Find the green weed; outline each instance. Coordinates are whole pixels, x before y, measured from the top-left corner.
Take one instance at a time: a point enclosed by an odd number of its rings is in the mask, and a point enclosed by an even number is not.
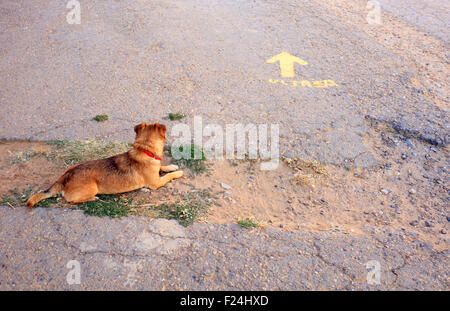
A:
[[[237,222],[238,225],[244,228],[255,228],[263,226],[263,224],[259,222],[252,216],[251,217],[241,218],[238,219]]]
[[[121,196],[109,195],[98,195],[98,200],[77,204],[77,209],[83,210],[85,214],[93,216],[103,217],[108,216],[112,218],[115,218],[127,216],[131,213],[132,209],[132,200],[126,199]]]
[[[196,145],[192,144],[187,144],[183,146],[173,146],[169,150],[170,155],[175,161],[177,165],[183,168],[187,168],[191,170],[195,174],[201,174],[207,171],[208,167],[206,161],[205,153],[202,148]],[[177,158],[181,156],[178,160]]]
[[[209,207],[212,203],[210,189],[199,191],[194,191],[190,192],[183,197],[183,199],[173,203],[164,203],[159,205],[151,206],[150,208],[156,215],[158,217],[169,219],[176,219],[181,225],[186,226],[191,225],[194,221],[203,216],[206,215]]]
[[[97,115],[92,119],[98,122],[104,122],[108,120],[109,119],[108,115],[104,114],[101,114]]]
[[[183,118],[186,116],[180,113],[169,113],[168,118],[168,119],[172,121],[184,119]]]

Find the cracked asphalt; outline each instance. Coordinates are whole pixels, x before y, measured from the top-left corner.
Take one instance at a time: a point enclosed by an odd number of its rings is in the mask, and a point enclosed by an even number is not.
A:
[[[0,139],[17,140],[93,139],[132,141],[133,126],[143,121],[159,121],[170,113],[179,112],[187,114],[186,123],[191,124],[194,116],[202,116],[204,123],[280,124],[280,152],[290,156],[309,157],[335,165],[350,163],[358,167],[374,167],[377,163],[369,138],[370,120],[379,120],[428,143],[445,147],[448,143],[448,106],[437,105],[433,97],[448,105],[447,81],[434,81],[407,56],[368,35],[364,12],[357,16],[358,28],[332,12],[321,1],[267,0],[186,0],[82,1],[80,26],[66,23],[66,1],[6,0],[0,3]],[[345,234],[333,231],[317,232],[265,229],[249,231],[234,225],[200,224],[185,228],[172,221],[133,217],[118,219],[87,217],[80,211],[38,208],[30,211],[18,206],[15,210],[0,206],[0,289],[73,290],[81,289],[212,290],[232,289],[339,290],[449,290],[448,250],[438,251],[406,229],[398,231],[368,227],[365,234]],[[381,1],[385,13],[400,18],[440,42],[446,49],[446,54],[436,55],[448,66],[448,9],[449,1],[396,1]],[[295,68],[295,78],[282,77],[278,64],[266,64],[267,60],[284,51],[309,63]],[[368,284],[366,263],[375,260],[381,267],[380,284]],[[81,283],[69,285],[67,263],[72,260],[80,262]],[[92,121],[93,116],[104,113],[110,117],[104,124]],[[439,63],[430,63],[443,76],[449,69]],[[323,81],[333,81],[337,86],[324,87]],[[430,84],[413,84],[420,79],[430,80]],[[365,0],[356,3],[365,7]]]
[[[354,235],[332,232],[313,233],[304,231],[288,232],[272,229],[249,231],[236,225],[196,224],[187,228],[181,226],[174,220],[157,219],[153,220],[143,217],[128,217],[120,219],[107,219],[86,216],[80,211],[38,208],[30,211],[24,208],[14,210],[1,207],[0,212],[0,289],[5,290],[224,290],[439,290],[448,288],[448,252],[437,252],[428,245],[410,236],[408,232],[385,231],[377,232],[372,236]],[[380,284],[368,285],[366,262],[377,260],[380,265]],[[66,277],[73,268],[66,265],[73,260],[78,261],[80,266],[80,284],[69,284]]]

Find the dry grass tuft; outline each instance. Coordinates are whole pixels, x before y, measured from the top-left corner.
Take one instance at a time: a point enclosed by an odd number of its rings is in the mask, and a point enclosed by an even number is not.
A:
[[[131,147],[131,144],[123,142],[107,142],[99,140],[86,140],[82,141],[58,141],[48,142],[47,144],[55,146],[48,156],[49,159],[62,160],[67,165],[73,165],[82,162],[105,158],[128,151]]]
[[[295,158],[294,159],[288,158],[283,158],[283,162],[284,161],[288,167],[292,168],[295,172],[293,184],[295,185],[299,184],[300,185],[310,186],[310,187],[314,188],[316,179],[322,176],[327,174],[325,167],[318,161],[309,159],[303,160],[305,159]]]

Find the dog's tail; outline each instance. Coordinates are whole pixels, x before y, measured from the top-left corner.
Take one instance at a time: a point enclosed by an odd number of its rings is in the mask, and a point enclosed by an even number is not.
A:
[[[27,202],[27,207],[32,208],[39,202],[45,199],[49,198],[58,194],[63,190],[63,185],[58,181],[53,184],[50,188],[42,192],[32,195]]]

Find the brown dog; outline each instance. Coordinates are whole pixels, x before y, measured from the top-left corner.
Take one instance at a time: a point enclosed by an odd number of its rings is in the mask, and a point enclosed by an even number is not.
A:
[[[31,208],[41,200],[60,194],[72,205],[73,204],[95,200],[95,194],[113,194],[127,192],[144,187],[155,189],[160,188],[170,181],[183,176],[183,171],[177,171],[177,165],[161,166],[161,159],[163,152],[165,138],[166,126],[157,123],[153,124],[143,123],[135,126],[136,138],[132,149],[125,153],[104,159],[90,161],[76,165],[67,170],[48,190],[32,195],[26,205]],[[159,171],[166,172],[172,172],[160,177]]]

